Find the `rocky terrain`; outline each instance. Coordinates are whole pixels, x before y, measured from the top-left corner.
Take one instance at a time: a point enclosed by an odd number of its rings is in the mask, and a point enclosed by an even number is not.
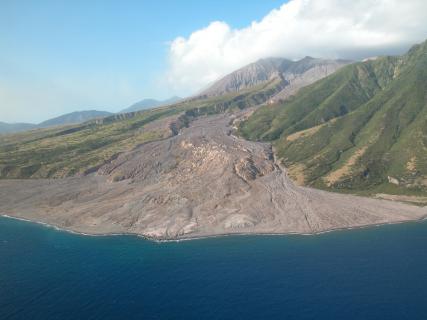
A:
[[[346,60],[336,60],[318,59],[310,57],[306,57],[300,60],[294,61],[282,58],[272,58],[262,59],[254,63],[248,65],[220,79],[207,89],[200,94],[203,96],[219,96],[230,93],[249,89],[270,82],[280,82],[282,86],[281,90],[273,95],[270,99],[270,103],[286,99],[290,96],[296,94],[298,90],[327,76],[333,73],[351,62]]]
[[[233,135],[235,122],[251,110],[241,112],[199,117],[175,135],[162,140],[145,143],[130,151],[121,154],[89,175],[59,179],[0,180],[0,214],[7,215],[45,223],[72,231],[90,234],[121,233],[136,234],[155,239],[178,239],[229,234],[259,233],[264,234],[300,233],[309,234],[338,229],[422,219],[427,216],[427,207],[419,207],[392,201],[357,197],[296,186],[287,176],[286,172],[276,164],[270,144],[243,140]]]

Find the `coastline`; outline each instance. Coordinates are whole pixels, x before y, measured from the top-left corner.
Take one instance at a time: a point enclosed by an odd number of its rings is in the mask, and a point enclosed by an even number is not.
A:
[[[57,231],[64,232],[75,235],[90,237],[105,237],[128,236],[140,238],[149,241],[159,243],[190,241],[217,238],[237,236],[309,236],[317,236],[329,233],[343,231],[347,231],[381,227],[389,225],[394,225],[412,223],[419,223],[427,220],[427,215],[418,219],[414,219],[381,223],[363,225],[351,227],[334,228],[327,230],[317,232],[307,233],[292,232],[282,233],[243,232],[239,233],[229,233],[194,236],[190,236],[175,238],[169,238],[161,239],[147,236],[142,234],[132,233],[104,233],[94,234],[81,232],[61,227],[43,222],[9,215],[0,213],[0,218],[4,218],[14,220],[30,223],[53,229]]]
[[[368,198],[297,186],[288,176],[285,168],[280,165],[271,144],[248,141],[230,136],[230,115],[219,115],[200,118],[192,122],[190,127],[182,129],[179,134],[168,139],[147,144],[122,155],[104,167],[99,173],[61,179],[8,179],[0,181],[0,214],[78,234],[90,236],[131,235],[154,241],[181,241],[233,235],[315,235],[333,231],[359,228],[426,219],[427,209],[394,201]],[[114,177],[124,172],[126,178],[114,182]]]

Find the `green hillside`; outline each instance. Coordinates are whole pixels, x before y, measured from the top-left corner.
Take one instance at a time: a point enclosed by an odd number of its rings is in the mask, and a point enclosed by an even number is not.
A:
[[[247,138],[256,140],[273,141],[278,156],[289,169],[289,174],[301,184],[347,192],[406,194],[425,194],[427,190],[427,42],[412,48],[407,54],[397,57],[384,57],[369,61],[352,64],[341,69],[334,74],[303,89],[295,96],[281,104],[262,107],[240,126],[240,133]]]

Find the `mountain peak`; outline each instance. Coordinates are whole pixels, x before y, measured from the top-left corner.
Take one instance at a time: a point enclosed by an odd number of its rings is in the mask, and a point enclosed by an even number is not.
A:
[[[292,61],[288,59],[275,57],[271,57],[260,59],[255,62],[245,66],[230,74],[220,79],[207,89],[202,92],[201,95],[212,96],[217,96],[249,89],[261,84],[266,84],[272,81],[286,81],[283,83],[284,91],[290,84],[291,79],[293,84],[291,92],[293,93],[301,87],[329,74],[333,72],[342,66],[349,63],[348,61],[330,60],[324,60],[307,56],[299,61]],[[313,69],[309,79],[295,81],[296,78],[301,78],[301,75],[311,69]],[[282,94],[280,98],[284,98],[288,94]]]
[[[170,98],[165,100],[159,100],[148,98],[135,103],[128,107],[120,111],[119,113],[123,113],[134,112],[138,111],[152,108],[170,104],[177,102],[183,99],[177,96],[174,96]]]

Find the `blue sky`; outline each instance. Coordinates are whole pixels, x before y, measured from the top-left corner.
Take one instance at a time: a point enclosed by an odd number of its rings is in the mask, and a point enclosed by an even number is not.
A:
[[[0,5],[0,94],[0,120],[9,122],[20,121],[38,122],[50,117],[79,109],[96,108],[111,111],[117,111],[142,98],[165,98],[175,93],[162,83],[161,77],[167,68],[168,43],[178,36],[188,36],[192,31],[204,27],[212,20],[224,20],[238,29],[263,16],[284,2],[275,0],[245,1],[206,0],[202,1],[189,0],[173,1],[37,1],[1,0]]]
[[[143,98],[163,99],[175,95],[185,96],[193,94],[229,72],[261,58],[275,56],[298,59],[308,55],[316,57],[358,59],[379,55],[404,53],[412,44],[427,40],[427,0],[421,0],[223,0],[143,0],[137,1],[55,0],[0,0],[0,122],[37,122],[72,111],[94,109],[116,112]]]

